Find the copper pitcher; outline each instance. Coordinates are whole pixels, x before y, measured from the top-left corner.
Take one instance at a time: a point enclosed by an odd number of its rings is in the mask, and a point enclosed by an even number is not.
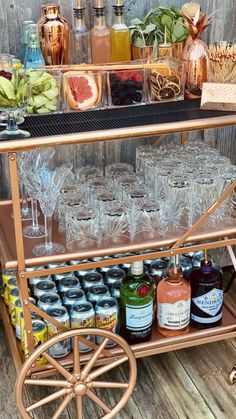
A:
[[[38,22],[39,32],[40,45],[45,61],[46,65],[59,65],[68,63],[69,35],[69,29],[67,21],[62,17],[60,15],[60,6],[56,4],[46,4],[42,6],[42,11],[43,15]]]

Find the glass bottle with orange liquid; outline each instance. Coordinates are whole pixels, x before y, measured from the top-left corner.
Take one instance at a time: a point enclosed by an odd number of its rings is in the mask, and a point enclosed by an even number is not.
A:
[[[109,28],[106,26],[105,13],[105,5],[104,0],[95,0],[94,9],[95,11],[94,26],[91,30],[91,43],[92,63],[99,64],[107,63],[111,61],[111,36]]]
[[[131,61],[131,46],[129,29],[128,28],[124,21],[124,5],[123,0],[115,0],[115,3],[113,7],[114,11],[113,24],[111,30],[111,58],[112,62],[127,61]]]
[[[179,256],[172,256],[167,273],[166,277],[160,281],[157,287],[157,309],[158,331],[165,336],[174,336],[187,333],[189,331],[190,315],[191,293],[191,287],[187,280],[184,279],[182,275],[182,270],[179,263]]]

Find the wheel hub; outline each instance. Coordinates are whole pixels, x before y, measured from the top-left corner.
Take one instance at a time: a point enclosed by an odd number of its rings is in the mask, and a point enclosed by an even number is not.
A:
[[[87,387],[84,383],[80,382],[78,382],[74,387],[74,392],[76,396],[81,396],[85,395],[87,391]]]

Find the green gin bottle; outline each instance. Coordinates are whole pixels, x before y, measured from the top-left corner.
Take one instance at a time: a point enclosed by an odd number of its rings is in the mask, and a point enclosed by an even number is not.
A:
[[[144,273],[143,263],[142,261],[138,261],[131,264],[131,269],[122,281],[120,293],[121,319],[121,335],[131,344],[143,342],[149,340],[151,337],[153,317],[154,287],[153,279],[148,274]]]

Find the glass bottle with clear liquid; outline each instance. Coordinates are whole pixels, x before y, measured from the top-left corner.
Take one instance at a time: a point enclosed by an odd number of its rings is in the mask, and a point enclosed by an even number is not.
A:
[[[73,10],[74,22],[74,26],[71,32],[71,53],[70,62],[73,64],[91,63],[91,52],[90,37],[90,33],[86,26],[85,21],[85,9],[83,0],[77,0],[77,6]]]
[[[104,0],[95,0],[94,10],[95,10],[94,26],[91,30],[91,43],[92,63],[99,64],[107,63],[111,61],[111,38],[110,31],[106,25],[105,14],[105,7]]]
[[[115,0],[115,3],[113,7],[114,10],[113,23],[111,30],[111,58],[112,62],[129,61],[131,60],[131,46],[129,29],[124,21],[124,5],[123,0]]]
[[[39,37],[37,24],[29,24],[27,28],[28,32],[28,42],[25,54],[24,67],[27,68],[39,68],[45,65],[45,63],[43,55],[40,48],[39,41]]]

